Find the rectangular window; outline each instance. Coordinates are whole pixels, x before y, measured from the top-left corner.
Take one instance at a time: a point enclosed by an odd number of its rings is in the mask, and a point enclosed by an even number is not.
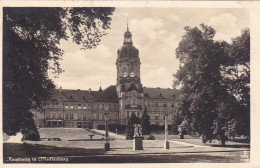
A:
[[[69,107],[68,103],[63,104],[65,105],[65,109],[68,109]]]
[[[50,119],[50,113],[47,113],[47,115],[46,119]]]
[[[83,114],[83,120],[86,120],[86,114]]]
[[[88,114],[87,117],[88,120],[91,120],[92,117],[91,114]]]
[[[159,106],[159,102],[155,102],[155,106],[158,107]]]
[[[53,113],[53,119],[56,119],[56,113]]]
[[[111,110],[111,104],[109,104],[109,110]]]
[[[52,103],[52,107],[55,108],[56,108],[56,103]]]
[[[65,119],[69,119],[69,116],[66,112],[65,117]]]
[[[70,119],[73,119],[74,118],[72,113],[71,115],[70,113]]]
[[[86,104],[83,104],[83,109],[86,109]]]
[[[61,117],[61,113],[58,113],[58,119],[59,119],[63,118]]]
[[[167,107],[167,106],[166,102],[163,102],[163,106],[166,107]]]
[[[78,109],[81,109],[81,104],[78,104]]]
[[[99,120],[102,120],[102,114],[98,114]]]
[[[102,109],[104,109],[104,104],[102,104]]]
[[[70,109],[73,109],[73,103],[70,104]]]
[[[159,120],[159,115],[157,114],[155,114],[155,120]]]
[[[172,103],[172,107],[174,107],[174,103]]]
[[[82,118],[81,114],[78,114],[78,120],[82,120]]]

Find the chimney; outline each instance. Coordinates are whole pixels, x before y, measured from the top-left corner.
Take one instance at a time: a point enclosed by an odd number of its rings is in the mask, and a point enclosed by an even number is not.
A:
[[[61,85],[59,89],[60,93],[62,92],[62,87]]]
[[[91,88],[89,88],[89,93],[91,93]]]

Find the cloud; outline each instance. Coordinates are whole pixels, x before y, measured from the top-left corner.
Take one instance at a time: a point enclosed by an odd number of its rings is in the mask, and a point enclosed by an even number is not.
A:
[[[140,57],[142,65],[141,66],[141,74],[146,74],[142,76],[142,80],[143,84],[149,87],[154,87],[158,86],[163,87],[170,87],[172,84],[172,74],[177,71],[178,67],[178,62],[175,57],[175,50],[178,46],[179,40],[174,32],[169,32],[168,21],[158,18],[157,19],[145,17],[141,19],[133,19],[130,23],[131,27],[131,31],[133,36],[134,45],[139,49],[140,53]]]
[[[63,42],[63,46],[70,46],[68,47],[64,47],[64,53],[63,60],[60,61],[62,69],[66,70],[58,78],[54,79],[52,74],[49,73],[51,78],[59,85],[60,85],[64,88],[86,88],[91,87],[97,89],[99,86],[99,81],[110,85],[115,83],[115,81],[111,81],[111,76],[117,74],[114,65],[113,55],[107,46],[103,44],[101,44],[94,49],[88,50],[80,50],[80,47],[73,43],[68,42]],[[110,81],[110,84],[106,83]]]
[[[139,49],[141,64],[141,80],[143,85],[149,87],[163,87],[167,88],[172,86],[173,82],[172,74],[176,72],[179,67],[179,63],[175,55],[175,50],[182,38],[184,31],[184,26],[197,26],[201,23],[212,26],[217,32],[215,39],[220,39],[230,41],[231,37],[235,37],[239,35],[242,28],[248,26],[249,22],[244,20],[250,19],[242,9],[230,9],[226,10],[220,9],[182,9],[162,8],[116,8],[112,20],[111,29],[107,31],[108,35],[102,37],[101,43],[95,49],[89,50],[80,50],[81,46],[79,46],[70,41],[61,41],[61,47],[64,51],[64,60],[60,62],[62,67],[65,71],[58,79],[54,79],[55,83],[64,88],[77,89],[86,89],[91,88],[94,90],[98,90],[101,81],[103,88],[116,84],[116,67],[115,63],[117,58],[117,51],[123,44],[123,35],[126,30],[126,18],[128,17],[130,30],[133,35],[133,45]]]
[[[218,40],[224,40],[229,42],[231,41],[231,37],[234,37],[239,35],[241,30],[239,29],[237,24],[238,20],[238,18],[232,14],[228,13],[223,13],[225,14],[220,14],[216,16],[211,17],[208,24],[213,27],[216,31],[215,39]]]
[[[170,15],[168,16],[168,20],[171,21],[175,22],[180,21],[180,16],[172,14],[173,15]]]
[[[161,35],[165,35],[167,32],[166,28],[165,30],[164,28],[164,24],[161,20],[157,19],[156,20],[152,18],[145,18],[141,19],[135,19],[131,20],[130,24],[131,26],[131,30],[138,44],[142,45],[141,46],[152,43],[157,42]]]

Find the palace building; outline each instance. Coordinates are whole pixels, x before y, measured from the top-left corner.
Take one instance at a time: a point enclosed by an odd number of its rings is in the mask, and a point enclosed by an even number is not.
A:
[[[124,35],[123,45],[117,52],[116,69],[117,67],[117,76],[116,85],[112,85],[102,91],[101,86],[98,91],[86,90],[75,90],[63,89],[61,88],[54,91],[52,99],[44,104],[43,110],[37,110],[33,111],[35,123],[38,128],[45,127],[59,127],[82,128],[96,128],[100,125],[104,125],[105,119],[105,114],[109,116],[109,124],[113,123],[126,124],[128,118],[134,113],[136,116],[141,117],[145,109],[150,117],[151,124],[158,125],[164,125],[164,117],[167,113],[169,121],[169,124],[172,124],[173,116],[176,110],[175,108],[177,103],[176,99],[179,93],[178,90],[168,88],[164,89],[159,87],[155,88],[151,88],[143,87],[141,81],[140,70],[141,64],[139,56],[139,51],[133,44],[132,35],[127,25],[127,30]]]

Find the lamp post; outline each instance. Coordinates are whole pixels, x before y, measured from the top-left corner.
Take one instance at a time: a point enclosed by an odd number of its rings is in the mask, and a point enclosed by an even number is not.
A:
[[[106,139],[105,146],[105,151],[109,151],[110,149],[110,144],[108,140],[108,121],[109,113],[104,113],[105,121],[105,130],[106,134],[105,132]]]
[[[164,149],[170,149],[168,138],[168,119],[167,121],[168,117],[168,114],[165,114],[165,136]]]
[[[184,133],[183,135],[184,127],[182,124],[178,126],[179,138],[180,139],[184,139]]]

